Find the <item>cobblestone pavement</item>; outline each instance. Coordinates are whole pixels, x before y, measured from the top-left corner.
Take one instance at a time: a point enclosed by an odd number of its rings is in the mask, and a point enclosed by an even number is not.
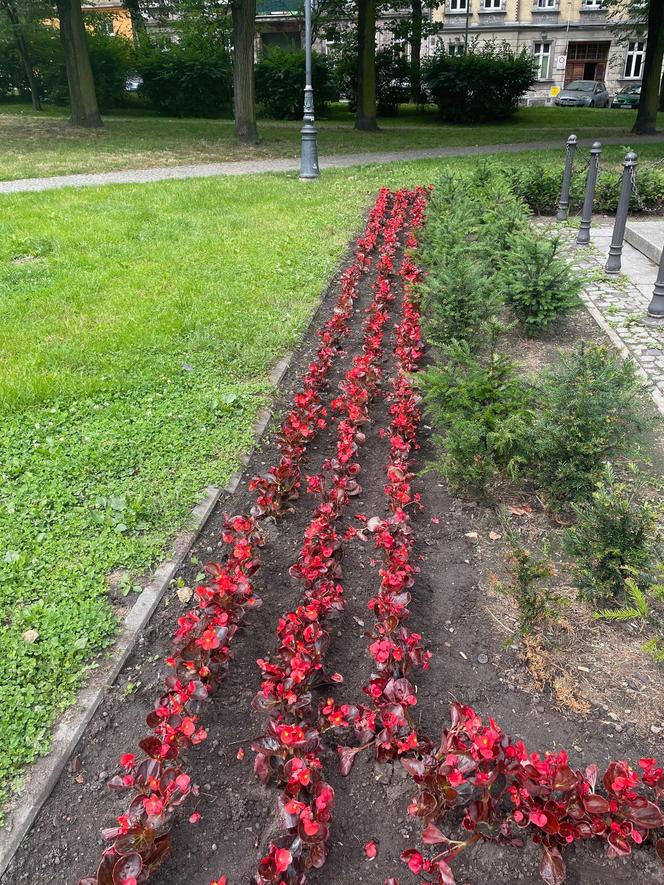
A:
[[[624,243],[621,275],[606,275],[604,268],[612,233],[612,222],[597,224],[593,222],[590,247],[572,247],[575,251],[576,263],[589,274],[590,278],[582,294],[583,301],[592,316],[623,354],[634,359],[642,376],[647,383],[659,411],[664,415],[664,324],[657,326],[644,325],[644,321],[658,271],[657,265],[627,243]],[[576,228],[568,227],[565,234],[573,245],[576,235]]]
[[[184,165],[109,172],[64,175],[44,178],[20,179],[0,182],[0,194],[57,189],[67,187],[87,187],[112,184],[146,183],[165,180],[278,172],[289,172],[299,170],[299,159],[276,159],[225,162],[206,164]],[[385,152],[361,153],[321,157],[319,163],[321,170],[375,164],[404,162],[412,160],[505,153],[559,148],[563,157],[564,140],[553,141],[448,147]],[[604,138],[602,144],[626,144],[635,147],[640,144],[655,143],[664,143],[664,135],[640,136],[630,134]],[[578,144],[588,146],[593,139],[580,139]]]

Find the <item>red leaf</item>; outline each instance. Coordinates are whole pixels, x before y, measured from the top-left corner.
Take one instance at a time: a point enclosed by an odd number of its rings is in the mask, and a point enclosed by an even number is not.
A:
[[[113,879],[114,885],[124,885],[125,880],[132,878],[137,879],[143,868],[142,857],[137,853],[133,853],[119,858],[113,868]]]
[[[442,842],[447,842],[448,840],[436,825],[430,822],[424,830],[421,837],[423,842],[428,845],[433,845]]]
[[[564,861],[558,849],[544,846],[544,853],[540,864],[539,871],[542,878],[547,885],[561,885],[565,881],[566,873],[566,869]]]
[[[583,798],[583,804],[586,811],[592,814],[605,814],[610,810],[610,806],[608,800],[597,794],[591,794]]]
[[[377,850],[377,846],[374,840],[369,840],[364,846],[364,852],[367,858],[371,860],[376,858],[378,852]]]
[[[567,766],[561,766],[555,773],[553,786],[555,790],[568,791],[574,787],[577,781],[576,775],[572,769]]]
[[[654,829],[664,826],[664,815],[654,803],[648,802],[642,806],[632,807],[628,806],[624,811],[627,817],[634,823],[646,829]]]
[[[448,864],[445,861],[441,860],[436,863],[438,869],[438,885],[455,885],[455,879],[452,871]]]
[[[351,772],[357,751],[357,749],[345,746],[338,746],[337,750],[339,754],[340,766],[340,772],[342,776],[346,776]]]
[[[664,865],[664,838],[662,838],[657,840],[655,844],[656,852],[662,864]]]

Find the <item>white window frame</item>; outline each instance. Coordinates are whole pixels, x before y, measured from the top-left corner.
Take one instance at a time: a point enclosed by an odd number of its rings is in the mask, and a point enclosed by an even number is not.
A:
[[[642,40],[635,40],[628,43],[625,59],[624,73],[623,75],[624,79],[640,80],[642,77],[645,55],[646,41]]]
[[[447,12],[454,13],[465,13],[470,2],[470,0],[448,0],[447,5]]]
[[[582,0],[582,9],[601,9],[603,5],[603,0]]]
[[[537,62],[537,70],[536,79],[539,81],[547,81],[551,79],[552,44],[551,41],[535,41],[533,45],[533,55]],[[542,75],[543,66],[546,59],[546,69],[545,76]]]
[[[558,6],[558,0],[535,0],[535,7],[538,9],[556,9]]]
[[[503,6],[503,0],[482,0],[482,6],[483,10],[488,11],[498,11],[502,10]]]
[[[459,56],[465,54],[465,43],[449,42],[447,50],[448,55],[453,56]]]

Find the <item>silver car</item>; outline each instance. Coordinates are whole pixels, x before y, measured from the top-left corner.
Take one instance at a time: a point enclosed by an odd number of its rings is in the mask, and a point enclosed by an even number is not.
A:
[[[603,82],[591,80],[575,80],[567,85],[555,98],[554,103],[559,106],[596,107],[610,107],[610,96]]]

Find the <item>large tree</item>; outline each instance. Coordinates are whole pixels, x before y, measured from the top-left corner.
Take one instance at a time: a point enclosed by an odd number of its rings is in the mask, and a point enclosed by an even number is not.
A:
[[[376,41],[376,0],[358,0],[358,58],[357,81],[357,105],[355,123],[355,128],[364,131],[372,131],[378,129],[376,117],[377,112],[376,103],[376,74],[375,63]]]
[[[56,0],[59,22],[60,38],[63,49],[70,99],[70,125],[90,128],[98,128],[102,126],[95,90],[94,80],[88,50],[85,27],[81,7],[81,0]]]
[[[130,17],[132,28],[132,37],[137,44],[146,33],[146,24],[142,12],[140,0],[123,0],[123,5],[128,12]]]
[[[256,0],[233,0],[231,7],[232,23],[234,107],[235,129],[236,138],[246,143],[256,143],[258,139],[255,104],[254,63],[254,46],[256,7]]]
[[[642,78],[642,86],[636,123],[633,128],[634,133],[649,134],[655,132],[657,110],[664,107],[664,78],[662,78],[662,65],[664,58],[664,0],[603,0],[613,32],[618,35],[620,42],[625,43],[635,40],[647,41]]]
[[[42,108],[38,81],[28,40],[25,31],[24,23],[19,16],[14,0],[0,0],[0,10],[3,10],[6,16],[11,30],[13,41],[20,58],[29,86],[33,109],[40,112]]]
[[[641,134],[651,134],[656,131],[657,113],[659,108],[660,92],[660,86],[664,56],[664,0],[650,0],[648,11],[648,29],[640,98],[636,121],[632,131]]]

